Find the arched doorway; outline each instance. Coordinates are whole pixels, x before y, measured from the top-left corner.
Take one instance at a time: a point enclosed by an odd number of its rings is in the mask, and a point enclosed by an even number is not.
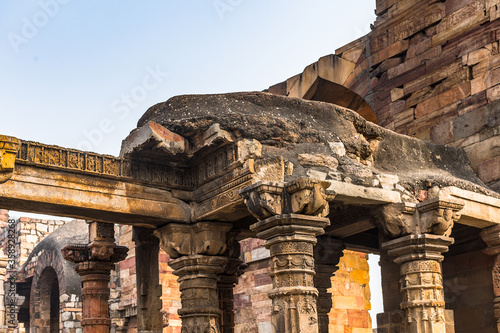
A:
[[[59,286],[57,275],[53,267],[46,267],[42,272],[38,281],[36,288],[35,296],[38,298],[38,307],[39,325],[35,325],[39,327],[38,333],[56,333],[60,331],[59,325],[60,321]]]

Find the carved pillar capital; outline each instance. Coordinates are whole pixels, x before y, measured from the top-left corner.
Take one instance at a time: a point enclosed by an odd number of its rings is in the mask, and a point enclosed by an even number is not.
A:
[[[14,137],[0,135],[0,183],[4,183],[12,177],[14,169],[16,156],[18,151],[21,144],[20,140]]]
[[[494,313],[497,320],[497,329],[500,333],[500,225],[497,225],[484,229],[480,232],[481,239],[489,246],[483,250],[488,255],[495,256],[495,261],[492,272],[493,291],[495,296],[494,303]]]
[[[402,302],[400,306],[405,313],[402,326],[402,331],[411,333],[434,332],[445,332],[445,318],[444,313],[445,305],[442,280],[441,263],[443,259],[442,253],[448,251],[448,247],[453,243],[453,239],[445,236],[428,234],[420,234],[418,235],[409,235],[386,242],[382,244],[382,249],[387,251],[388,255],[394,257],[394,261],[400,265],[400,287],[402,295]]]
[[[390,204],[382,206],[378,210],[379,222],[388,238],[395,238],[413,234],[430,234],[446,236],[450,236],[454,224],[460,217],[459,211],[463,208],[464,204],[456,199],[446,198],[434,198],[417,204],[409,203]]]
[[[192,225],[180,224],[169,224],[154,231],[154,235],[160,239],[160,246],[172,259],[168,264],[174,269],[173,274],[179,277],[178,281],[181,294],[182,308],[177,311],[182,320],[182,332],[190,333],[199,332],[206,332],[221,333],[220,321],[221,315],[217,285],[219,275],[223,273],[228,262],[227,253],[227,235],[233,226],[225,223],[205,222],[200,222]]]
[[[333,199],[333,192],[326,192],[330,183],[307,178],[301,178],[285,184],[261,182],[240,190],[240,195],[244,198],[249,210],[259,221],[250,226],[251,230],[257,233],[258,237],[265,240],[264,246],[270,250],[271,258],[271,276],[273,288],[268,294],[273,303],[272,322],[274,332],[318,332],[318,312],[317,301],[318,291],[314,285],[315,265],[313,251],[314,246],[317,242],[316,237],[324,233],[324,229],[330,222],[326,217],[329,208],[328,201]]]

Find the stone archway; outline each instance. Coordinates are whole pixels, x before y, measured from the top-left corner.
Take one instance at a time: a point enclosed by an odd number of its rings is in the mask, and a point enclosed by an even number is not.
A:
[[[59,284],[57,274],[53,267],[48,266],[44,268],[35,287],[34,294],[36,300],[35,305],[32,309],[35,320],[35,324],[38,328],[37,332],[44,333],[55,333],[59,332],[60,315],[59,290]]]

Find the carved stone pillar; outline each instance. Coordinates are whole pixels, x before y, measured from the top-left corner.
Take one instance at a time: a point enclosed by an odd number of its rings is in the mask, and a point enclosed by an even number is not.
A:
[[[328,293],[328,289],[332,287],[331,279],[335,272],[339,269],[337,265],[343,255],[344,245],[341,240],[326,236],[320,236],[314,250],[315,269],[316,273],[314,277],[314,284],[318,291],[318,317],[319,333],[329,333],[329,317],[328,315],[332,308],[332,294]]]
[[[159,229],[155,230],[154,234],[160,239],[160,246],[172,259],[168,264],[174,269],[173,274],[179,277],[178,281],[181,294],[181,300],[182,308],[177,312],[182,320],[182,333],[206,332],[221,333],[221,312],[219,308],[219,298],[217,288],[218,275],[224,272],[228,259],[224,254],[226,253],[226,234],[233,227],[229,224],[206,222],[201,222],[192,225],[178,224],[169,224]]]
[[[497,320],[497,331],[500,332],[500,224],[492,227],[482,230],[480,234],[483,240],[488,246],[484,251],[486,254],[490,255],[495,256],[495,261],[494,266],[492,271],[493,291],[495,296],[494,303],[494,314]]]
[[[139,333],[147,333],[151,332],[158,333],[162,333],[163,327],[162,302],[160,298],[162,295],[162,288],[159,282],[159,264],[158,260],[159,250],[159,239],[153,235],[153,229],[133,227],[133,239],[136,245],[135,251],[136,265],[137,304],[137,328]]]
[[[399,237],[382,244],[382,248],[389,256],[394,258],[394,262],[400,265],[400,287],[402,298],[400,307],[403,312],[401,332],[412,333],[443,332],[450,332],[450,327],[445,318],[445,308],[441,264],[443,257],[442,253],[447,252],[449,245],[453,244],[454,239],[449,237],[454,223],[459,217],[458,212],[464,205],[453,200],[435,198],[415,205],[388,205],[383,208],[383,217],[382,226],[390,238]]]
[[[246,266],[240,258],[241,251],[239,242],[236,239],[238,232],[234,231],[230,231],[227,236],[228,240],[227,241],[228,247],[227,252],[228,260],[224,272],[220,274],[217,286],[219,298],[219,307],[221,311],[221,330],[225,333],[233,333],[235,325],[234,300],[234,292],[233,294],[234,287],[238,282],[238,277],[242,275],[243,271]]]
[[[82,319],[81,323],[85,333],[109,333],[111,322],[108,303],[110,291],[108,284],[110,280],[110,273],[115,267],[115,263],[125,259],[128,251],[126,247],[115,245],[113,224],[98,222],[89,222],[89,244],[70,244],[65,246],[62,250],[63,257],[67,260],[76,263],[75,270],[81,277],[82,285]]]
[[[324,228],[329,224],[329,220],[325,217],[328,213],[328,195],[324,192],[329,187],[329,182],[321,182],[307,178],[302,178],[286,184],[261,182],[243,189],[240,193],[245,199],[248,209],[260,221],[250,226],[251,230],[256,232],[258,237],[265,240],[264,246],[270,250],[271,260],[271,276],[274,288],[268,293],[272,301],[272,320],[273,332],[286,332],[295,333],[318,332],[318,319],[317,302],[318,292],[314,285],[315,266],[313,252],[313,248],[316,243],[316,236],[324,234]]]

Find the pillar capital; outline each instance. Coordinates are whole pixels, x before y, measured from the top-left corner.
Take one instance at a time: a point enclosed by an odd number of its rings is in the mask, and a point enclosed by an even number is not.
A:
[[[190,333],[199,332],[206,332],[221,333],[221,311],[219,306],[218,283],[219,275],[223,273],[228,262],[228,251],[227,247],[228,233],[232,228],[232,224],[211,222],[200,222],[193,224],[169,224],[154,231],[154,235],[160,239],[160,246],[171,258],[169,265],[174,269],[173,274],[179,277],[178,279],[182,306],[178,313],[182,320],[182,332]]]
[[[378,220],[386,235],[390,238],[395,238],[413,234],[430,234],[446,236],[450,236],[454,224],[460,217],[459,211],[463,208],[464,204],[458,200],[450,198],[440,198],[438,197],[421,202],[417,204],[411,203],[402,203],[385,205],[379,208]]]

